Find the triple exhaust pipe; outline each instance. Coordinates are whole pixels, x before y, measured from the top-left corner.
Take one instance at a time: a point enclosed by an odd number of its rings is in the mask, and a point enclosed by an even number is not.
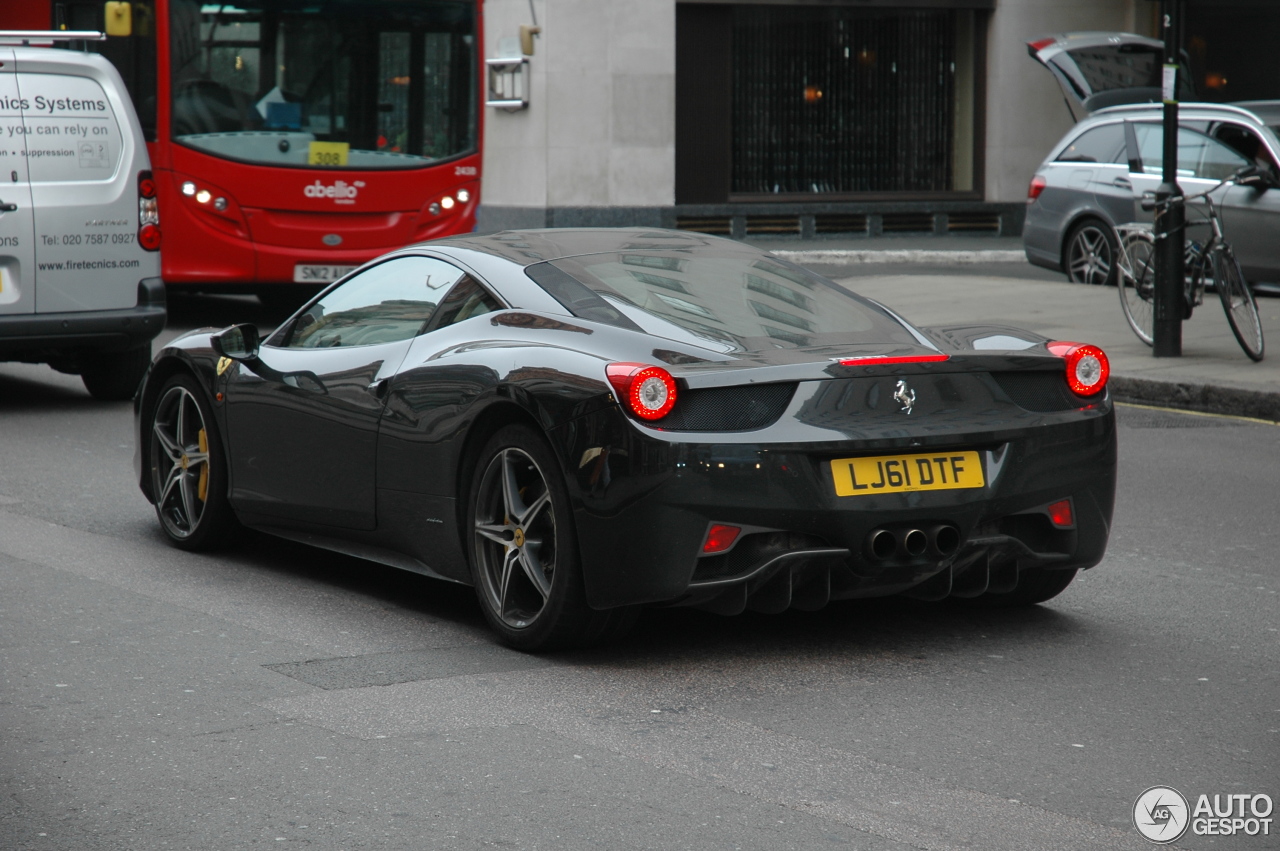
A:
[[[952,555],[959,548],[961,537],[958,528],[949,524],[937,524],[924,529],[914,528],[902,528],[898,529],[876,528],[868,534],[865,547],[866,554],[873,561],[885,561],[896,556],[912,560],[928,555],[937,558],[943,558]]]

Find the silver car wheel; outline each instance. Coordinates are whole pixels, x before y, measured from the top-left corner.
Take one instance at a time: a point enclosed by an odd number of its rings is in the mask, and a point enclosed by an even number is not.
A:
[[[489,462],[478,487],[474,529],[479,584],[490,610],[512,629],[528,628],[541,614],[551,595],[556,562],[556,520],[550,492],[542,472],[532,457],[519,448],[509,447],[501,450]]]
[[[176,385],[169,388],[157,405],[153,421],[152,460],[157,512],[168,533],[176,539],[188,538],[199,526],[206,506],[209,484],[209,458],[208,435],[201,409],[194,396],[184,386]]]
[[[1068,243],[1066,268],[1069,279],[1075,282],[1099,285],[1111,283],[1115,254],[1111,238],[1102,225],[1094,223],[1086,223],[1075,228]]]

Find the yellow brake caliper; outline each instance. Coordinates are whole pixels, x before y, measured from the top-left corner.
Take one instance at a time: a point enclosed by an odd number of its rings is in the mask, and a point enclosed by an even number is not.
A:
[[[201,452],[205,456],[205,460],[200,470],[198,481],[197,494],[200,501],[206,501],[208,485],[209,466],[208,457],[208,447],[206,430],[202,428],[198,433],[198,445]]]

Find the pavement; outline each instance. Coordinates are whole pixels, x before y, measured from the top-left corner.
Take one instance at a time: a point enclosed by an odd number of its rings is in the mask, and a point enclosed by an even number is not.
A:
[[[1012,325],[1052,338],[1100,345],[1111,360],[1111,394],[1120,401],[1280,422],[1280,347],[1261,363],[1250,361],[1237,344],[1215,294],[1207,292],[1204,303],[1182,326],[1182,356],[1159,358],[1133,334],[1122,313],[1117,288],[1067,283],[1065,276],[1027,264],[1019,237],[890,237],[832,240],[752,239],[750,243],[810,267],[891,308],[918,325],[981,323]],[[1274,347],[1280,346],[1280,298],[1262,296],[1258,300],[1265,335]]]

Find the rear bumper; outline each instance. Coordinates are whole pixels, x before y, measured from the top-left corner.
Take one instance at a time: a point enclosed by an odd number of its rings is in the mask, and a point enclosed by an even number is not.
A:
[[[1090,410],[1061,417],[1059,423],[1003,432],[972,433],[966,440],[912,442],[908,439],[804,445],[678,442],[651,438],[623,421],[609,436],[626,440],[600,452],[600,427],[572,429],[591,438],[567,442],[568,474],[578,504],[576,520],[589,601],[600,608],[637,603],[694,605],[729,614],[748,608],[773,612],[789,607],[818,608],[830,599],[879,596],[916,590],[922,595],[942,583],[934,578],[947,574],[943,597],[967,570],[1046,568],[1087,568],[1099,563],[1105,552],[1114,501],[1116,458],[1114,411],[1107,401]],[[981,488],[848,497],[836,496],[829,461],[842,457],[950,449],[978,450],[987,484]],[[925,533],[928,546],[915,556],[899,543],[890,554],[875,555],[868,544],[873,531],[888,530],[898,541],[917,528]],[[699,557],[711,523],[736,525],[745,529],[732,549],[723,555]],[[1065,498],[1074,505],[1075,528],[1056,529],[1043,508]],[[954,540],[939,549],[937,532],[946,526]]]
[[[42,362],[59,353],[122,351],[147,344],[164,329],[167,317],[163,285],[157,277],[139,282],[139,304],[131,308],[62,313],[6,315],[0,316],[0,360],[31,360]]]

